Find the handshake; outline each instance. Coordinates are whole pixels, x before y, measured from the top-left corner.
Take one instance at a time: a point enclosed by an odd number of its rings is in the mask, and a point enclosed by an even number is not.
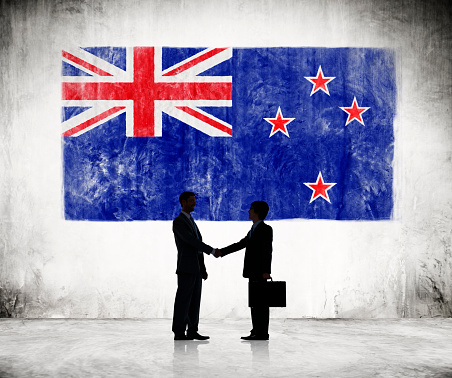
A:
[[[214,252],[213,254],[215,258],[217,258],[221,256],[222,256],[221,249],[216,248],[215,250],[214,248]]]

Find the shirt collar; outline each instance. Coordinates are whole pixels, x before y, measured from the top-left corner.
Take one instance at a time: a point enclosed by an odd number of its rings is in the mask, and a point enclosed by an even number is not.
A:
[[[259,220],[253,224],[252,228],[253,232],[255,229],[258,225],[258,224],[262,222],[262,220]]]
[[[182,213],[189,219],[193,218],[192,217],[190,214],[183,211],[180,212]]]

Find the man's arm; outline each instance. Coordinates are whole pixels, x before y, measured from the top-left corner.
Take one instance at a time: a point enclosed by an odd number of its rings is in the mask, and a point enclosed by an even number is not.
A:
[[[262,235],[260,246],[261,256],[261,262],[262,272],[265,276],[267,274],[270,275],[271,273],[272,250],[273,232],[271,227],[267,225],[267,227]],[[270,278],[267,276],[263,278]]]
[[[221,255],[222,257],[242,249],[245,248],[248,242],[249,238],[249,236],[248,235],[236,243],[234,243],[224,248],[220,249]]]
[[[174,234],[184,242],[190,245],[200,251],[210,254],[214,248],[204,243],[194,236],[191,230],[189,225],[179,218],[176,218],[173,222],[173,230]]]

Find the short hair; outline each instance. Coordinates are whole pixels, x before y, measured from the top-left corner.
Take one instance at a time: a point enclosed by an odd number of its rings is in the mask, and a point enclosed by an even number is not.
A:
[[[269,211],[269,205],[264,201],[256,201],[252,202],[251,206],[254,210],[254,212],[258,214],[260,220],[264,220],[266,217]]]
[[[182,201],[182,200],[187,201],[189,197],[194,196],[195,196],[195,193],[191,192],[183,192],[179,197],[179,201],[181,205],[182,206],[183,206]]]

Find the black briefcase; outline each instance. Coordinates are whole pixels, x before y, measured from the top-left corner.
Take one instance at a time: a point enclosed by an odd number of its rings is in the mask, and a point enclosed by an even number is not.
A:
[[[286,281],[272,281],[249,281],[249,307],[286,307]]]

